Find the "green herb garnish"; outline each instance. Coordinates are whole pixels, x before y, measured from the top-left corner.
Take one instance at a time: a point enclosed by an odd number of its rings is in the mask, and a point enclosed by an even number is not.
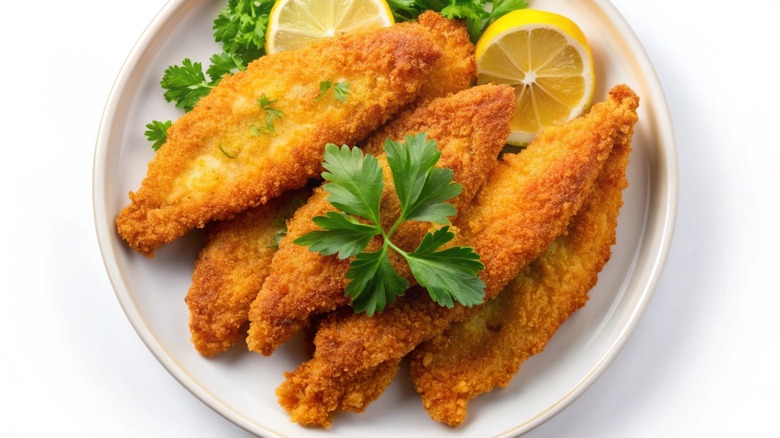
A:
[[[165,89],[164,97],[167,102],[175,102],[175,106],[183,109],[187,112],[191,110],[200,98],[208,94],[214,85],[207,81],[203,71],[202,64],[198,62],[193,62],[187,58],[179,65],[169,66],[165,71],[160,85]]]
[[[315,100],[319,102],[329,89],[333,89],[334,96],[339,102],[344,103],[350,93],[350,84],[347,82],[341,82],[334,84],[330,81],[322,81],[319,85],[320,90],[319,94]]]
[[[215,87],[223,77],[228,74],[232,74],[246,69],[246,63],[240,56],[225,52],[213,55],[210,59],[211,64],[207,70],[207,74],[211,80],[210,84]]]
[[[240,56],[246,64],[264,55],[265,51],[265,38],[269,14],[276,0],[229,0],[227,5],[222,9],[213,23],[214,37],[216,42],[222,43],[223,50],[227,53]]]
[[[172,123],[170,120],[163,122],[155,120],[146,125],[147,130],[144,133],[147,139],[152,142],[152,150],[157,151],[167,140],[167,131]]]
[[[369,316],[382,311],[409,287],[408,281],[399,275],[390,263],[388,255],[391,250],[401,255],[407,261],[416,281],[426,289],[433,300],[441,305],[452,307],[456,301],[467,306],[481,303],[484,297],[484,283],[477,275],[484,268],[473,248],[456,246],[441,250],[443,246],[455,237],[447,225],[426,235],[417,249],[410,254],[393,244],[391,237],[401,223],[410,220],[449,224],[448,217],[456,213],[455,207],[444,202],[461,193],[462,187],[452,181],[453,173],[450,169],[434,167],[441,155],[434,141],[428,140],[425,133],[407,137],[405,144],[387,140],[384,147],[401,207],[401,214],[388,231],[382,228],[380,218],[380,204],[383,187],[383,172],[375,157],[363,154],[360,149],[326,144],[323,178],[328,182],[322,188],[330,194],[328,201],[341,211],[315,217],[314,221],[322,230],[313,231],[293,241],[323,255],[336,255],[341,259],[355,256],[346,275],[350,280],[345,293],[351,298],[355,312],[366,312]],[[377,234],[383,238],[382,248],[374,252],[363,251]]]
[[[259,106],[265,113],[265,132],[272,133],[276,133],[274,123],[279,120],[284,116],[284,112],[271,106],[279,99],[270,99],[263,93],[257,101]]]

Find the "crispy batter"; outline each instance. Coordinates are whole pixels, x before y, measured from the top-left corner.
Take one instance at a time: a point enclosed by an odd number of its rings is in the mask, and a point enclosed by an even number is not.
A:
[[[593,190],[569,226],[567,233],[557,238],[544,253],[507,286],[496,299],[485,304],[476,315],[463,322],[455,324],[444,333],[421,345],[411,353],[411,374],[424,406],[433,419],[456,427],[466,419],[468,401],[480,394],[492,390],[495,386],[506,387],[527,358],[542,351],[559,326],[576,310],[586,304],[589,290],[596,284],[599,273],[611,256],[610,248],[616,241],[617,216],[622,205],[622,190],[627,187],[626,172],[631,146],[632,128],[626,125],[626,132],[621,132]]]
[[[481,277],[486,283],[486,299],[493,298],[558,236],[564,232],[570,220],[587,197],[620,132],[624,132],[636,122],[637,97],[627,86],[618,86],[611,91],[607,102],[595,105],[588,115],[542,133],[526,150],[517,155],[505,156],[476,197],[470,209],[459,221],[463,233],[480,254],[485,267]],[[342,315],[324,320],[315,338],[315,357],[290,374],[277,391],[281,405],[291,413],[292,420],[305,425],[330,426],[332,413],[341,405],[340,400],[379,365],[399,360],[421,343],[441,333],[453,322],[465,319],[478,309],[459,306],[449,309],[437,306],[420,287],[411,290],[391,308],[370,318],[363,315]]]
[[[325,397],[316,404],[300,402],[311,395],[304,392],[284,390],[282,386],[277,389],[277,394],[282,405],[295,407],[290,412],[291,418],[312,418],[320,416],[323,407],[329,411],[341,411],[362,412],[369,403],[377,399],[390,384],[398,372],[401,362],[394,360],[390,360],[379,364],[375,367],[366,369],[354,375],[340,392],[322,393]],[[287,373],[289,384],[299,388],[306,388],[307,383],[306,378],[307,372],[291,374]],[[300,368],[305,368],[317,365],[311,362],[305,362]],[[338,374],[329,377],[333,380],[338,380]],[[316,425],[328,427],[329,423]],[[338,370],[329,370],[335,372]]]
[[[249,308],[268,273],[270,263],[277,246],[278,235],[285,232],[285,222],[299,206],[304,203],[309,194],[306,190],[291,191],[264,204],[241,213],[232,220],[211,223],[206,226],[204,245],[195,263],[191,286],[185,299],[190,312],[190,329],[194,346],[202,354],[210,356],[224,351],[245,337]]]
[[[121,211],[116,220],[117,231],[130,246],[147,256],[152,256],[156,248],[211,220],[230,218],[238,212],[266,202],[287,190],[303,187],[308,179],[320,173],[324,145],[328,142],[354,144],[364,138],[417,96],[423,82],[441,56],[428,29],[415,23],[403,23],[387,28],[324,39],[301,49],[265,56],[251,63],[245,71],[223,79],[196,107],[173,124],[166,143],[152,160],[139,190],[130,194],[131,204]],[[318,100],[320,82],[327,80],[347,81],[350,85],[350,94],[344,104],[329,96]],[[267,113],[257,102],[264,96],[273,102],[266,106],[285,113],[279,120],[271,120],[273,129],[269,129]]]
[[[269,272],[269,266],[275,250],[271,249],[271,241],[284,224],[278,222],[280,217],[288,217],[285,211],[275,212],[281,204],[290,204],[296,202],[290,194],[290,201],[271,202],[240,213],[235,219],[207,224],[205,245],[196,264],[192,287],[188,293],[187,300],[191,313],[190,323],[193,342],[201,354],[214,355],[228,348],[246,333],[249,305],[256,295]],[[459,91],[468,87],[476,75],[474,48],[462,23],[448,20],[433,12],[427,12],[420,17],[419,23],[431,32],[434,41],[443,53],[433,70],[422,85],[418,99],[428,99]]]
[[[465,89],[474,83],[476,76],[475,46],[470,39],[464,22],[449,20],[432,11],[427,11],[419,16],[417,22],[424,27],[431,31],[433,39],[442,52],[441,58],[420,89],[419,99],[428,99],[445,96]]]
[[[461,211],[468,205],[487,175],[496,165],[498,155],[509,132],[509,121],[514,111],[514,94],[509,86],[486,85],[469,89],[445,98],[435,99],[403,114],[373,135],[364,147],[365,151],[377,156],[384,173],[384,190],[380,214],[387,228],[400,216],[400,206],[394,191],[391,172],[381,149],[385,139],[403,140],[406,135],[424,132],[437,141],[442,154],[438,166],[452,168],[455,180],[463,186],[463,192],[451,201]],[[251,308],[250,315],[251,324],[247,341],[250,349],[267,355],[305,325],[311,315],[327,312],[350,303],[344,292],[347,282],[345,274],[349,266],[349,260],[340,260],[335,256],[321,256],[291,242],[296,238],[317,228],[311,218],[335,210],[327,201],[327,193],[318,188],[307,204],[296,213],[290,222],[287,236],[282,242],[272,261],[271,272]],[[395,232],[393,242],[408,251],[413,251],[430,227],[428,223],[406,222]],[[394,259],[393,264],[400,273],[411,280],[412,276],[404,262]],[[382,243],[378,240],[373,244],[378,246]]]

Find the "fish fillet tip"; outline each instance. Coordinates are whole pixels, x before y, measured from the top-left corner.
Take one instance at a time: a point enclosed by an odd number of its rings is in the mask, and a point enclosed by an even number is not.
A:
[[[437,12],[427,11],[420,15],[417,20],[418,24],[429,30],[437,44],[442,49],[442,56],[437,65],[431,73],[428,80],[424,83],[420,91],[420,98],[428,98],[445,96],[469,87],[475,82],[477,73],[475,55],[475,46],[471,41],[464,22],[445,18]]]
[[[430,71],[442,56],[442,51],[435,43],[429,32],[421,26],[415,23],[404,23],[390,27],[385,36],[378,44],[391,45],[392,49],[386,54],[395,69],[392,73],[401,78],[408,75],[416,77],[420,71]]]
[[[333,409],[329,409],[326,403],[313,403],[306,400],[308,393],[306,383],[306,378],[309,374],[309,368],[304,364],[293,372],[288,372],[284,374],[286,379],[276,390],[277,399],[280,405],[287,411],[290,416],[290,420],[303,426],[316,427],[327,429],[331,426]]]
[[[158,235],[140,231],[136,224],[146,220],[147,213],[147,209],[140,205],[135,203],[131,203],[121,210],[115,219],[115,225],[117,232],[120,236],[130,247],[146,257],[150,258],[154,258],[154,252],[160,245],[156,243]],[[151,234],[152,238],[148,238]]]
[[[621,132],[628,133],[638,119],[637,111],[640,98],[627,84],[619,84],[610,89],[608,96],[608,101],[614,102],[616,106],[617,117],[624,122],[619,128]]]
[[[260,327],[258,323],[253,321],[250,326],[249,333],[246,340],[247,346],[249,350],[263,355],[264,356],[271,356],[279,344],[272,341],[273,337],[268,331]]]
[[[222,340],[213,340],[197,335],[192,335],[190,339],[197,352],[206,357],[210,357],[215,356],[228,350],[234,343],[228,339]]]
[[[637,110],[639,103],[639,97],[628,85],[624,84],[619,84],[612,87],[609,92],[609,97],[616,101],[620,102],[625,105],[629,108],[633,110]]]
[[[571,223],[567,232],[507,288],[498,299],[487,306],[471,320],[454,326],[445,334],[435,338],[415,350],[409,369],[426,410],[434,420],[448,424],[464,419],[469,400],[496,387],[506,387],[527,358],[544,350],[549,338],[572,313],[586,304],[589,290],[597,283],[597,276],[610,257],[611,247],[615,242],[616,221],[622,201],[621,191],[627,186],[625,174],[630,146],[632,113],[638,102],[636,96],[630,89],[620,87],[610,94],[610,124],[629,128],[628,132],[621,130],[615,136],[611,154],[597,178],[596,185]],[[542,272],[547,276],[556,276],[548,281],[532,276]],[[458,416],[457,406],[463,403],[463,416]],[[537,309],[556,309],[548,315]],[[581,263],[572,263],[572,256],[577,256]],[[525,324],[527,329],[520,331],[518,324]],[[553,284],[557,295],[549,294]]]

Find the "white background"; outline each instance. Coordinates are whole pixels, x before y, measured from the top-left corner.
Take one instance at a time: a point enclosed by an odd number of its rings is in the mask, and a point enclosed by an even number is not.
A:
[[[656,67],[671,109],[679,153],[679,210],[674,242],[657,290],[639,326],[611,367],[585,394],[557,416],[527,435],[533,437],[769,436],[777,432],[775,418],[780,404],[780,301],[778,239],[780,85],[778,62],[778,2],[753,0],[741,2],[712,1],[660,2],[613,0],[634,29]],[[159,0],[124,2],[46,0],[42,2],[3,2],[0,8],[0,114],[2,166],[0,170],[0,352],[0,437],[78,434],[82,436],[245,437],[250,435],[219,416],[191,395],[160,366],[135,333],[116,300],[103,267],[94,230],[91,191],[92,161],[99,120],[111,86],[130,48],[163,3]]]

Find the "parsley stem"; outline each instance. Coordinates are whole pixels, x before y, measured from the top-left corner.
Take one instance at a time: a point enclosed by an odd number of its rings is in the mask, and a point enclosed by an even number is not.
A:
[[[387,240],[393,235],[397,227],[406,220],[404,214],[402,213],[387,233],[382,232],[384,238]]]
[[[405,258],[407,258],[408,253],[394,244],[387,238],[385,238],[384,241],[383,246],[383,250],[384,250],[388,247],[392,249],[401,255]]]
[[[216,84],[205,81],[205,80],[201,82],[196,84],[189,85],[185,88],[187,88],[191,90],[196,90],[200,88],[214,89],[215,85]]]

